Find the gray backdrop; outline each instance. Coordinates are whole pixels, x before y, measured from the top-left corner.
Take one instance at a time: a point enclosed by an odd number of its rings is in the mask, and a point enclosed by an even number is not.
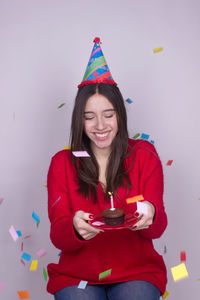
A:
[[[52,296],[46,293],[46,283],[43,277],[43,268],[50,262],[57,262],[59,251],[52,246],[49,239],[49,223],[47,213],[47,204],[46,177],[51,156],[68,144],[71,114],[77,87],[83,77],[93,45],[94,36],[101,37],[102,49],[114,79],[118,84],[125,99],[130,97],[133,101],[132,105],[126,103],[130,136],[138,132],[150,134],[150,140],[154,140],[163,164],[165,179],[165,191],[164,198],[169,224],[165,233],[159,241],[155,241],[155,247],[164,257],[167,266],[169,299],[199,300],[200,280],[199,256],[200,250],[199,235],[200,217],[200,194],[198,181],[200,168],[199,151],[200,145],[199,132],[200,90],[199,92],[200,64],[199,56],[200,50],[200,20],[199,16],[200,4],[199,0],[125,0],[121,1],[59,0],[0,0],[0,7],[0,129],[0,198],[4,199],[0,207],[0,283],[6,283],[6,288],[0,292],[0,299],[11,300],[18,299],[17,291],[28,289],[32,299],[52,299]],[[30,253],[33,259],[37,259],[37,251],[43,248],[49,253],[45,256],[38,259],[38,271],[29,271],[30,262],[26,262],[25,267],[20,261],[22,239],[30,233],[30,238],[24,239],[24,251]],[[174,283],[170,268],[180,263],[180,251],[186,251],[187,258],[186,265],[190,277]],[[11,225],[22,232],[22,236],[15,243],[8,232]],[[38,228],[31,216],[33,210],[40,216],[41,221]],[[163,51],[155,54],[152,52],[155,47],[163,47]],[[166,166],[166,162],[170,159],[174,160],[172,166]],[[56,107],[65,102],[65,106],[59,109]]]

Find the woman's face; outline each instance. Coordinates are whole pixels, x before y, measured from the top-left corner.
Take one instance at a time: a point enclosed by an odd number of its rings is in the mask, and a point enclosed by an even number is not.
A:
[[[118,131],[117,115],[115,110],[113,106],[105,96],[98,94],[94,94],[93,96],[89,97],[86,103],[84,114],[84,131],[85,133],[91,141],[91,145],[92,149],[97,151],[100,149],[105,149],[110,150],[112,142],[114,139]]]

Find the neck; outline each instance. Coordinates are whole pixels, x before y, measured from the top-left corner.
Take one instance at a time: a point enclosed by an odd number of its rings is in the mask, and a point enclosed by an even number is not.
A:
[[[98,160],[107,160],[109,158],[111,151],[111,149],[109,148],[104,148],[102,149],[94,147],[94,145],[91,145],[92,150],[98,162]]]

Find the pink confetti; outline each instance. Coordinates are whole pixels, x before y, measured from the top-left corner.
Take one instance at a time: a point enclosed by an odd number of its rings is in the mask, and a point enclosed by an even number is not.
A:
[[[77,157],[90,157],[90,155],[86,152],[88,151],[72,151],[73,155]]]
[[[9,230],[10,233],[14,241],[16,242],[19,237],[14,227],[12,225]]]
[[[0,282],[0,290],[1,292],[4,288],[5,289],[6,284],[2,282]]]
[[[168,160],[168,162],[166,164],[167,166],[171,166],[173,162],[173,160]]]
[[[41,249],[37,252],[37,256],[40,257],[45,256],[47,253],[47,251],[43,249]]]
[[[20,262],[25,266],[25,262],[21,259],[20,258]]]
[[[0,205],[1,205],[4,199],[2,198],[0,198]]]
[[[186,252],[185,251],[181,251],[180,254],[180,261],[182,262],[186,262]]]

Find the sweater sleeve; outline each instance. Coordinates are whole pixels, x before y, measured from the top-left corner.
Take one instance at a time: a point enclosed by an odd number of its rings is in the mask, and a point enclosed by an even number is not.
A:
[[[143,161],[142,165],[143,165],[141,173],[141,188],[144,197],[144,201],[148,201],[152,203],[155,208],[155,212],[154,219],[152,225],[148,229],[144,229],[139,231],[142,236],[146,238],[153,239],[159,238],[165,230],[167,226],[167,217],[164,206],[163,199],[164,186],[163,173],[162,165],[154,146],[148,143],[147,147],[149,147],[145,150],[145,154],[143,157]]]
[[[51,161],[49,169],[47,178],[48,198],[48,213],[51,225],[50,232],[50,238],[55,247],[63,251],[69,251],[67,252],[75,251],[82,247],[86,241],[79,240],[75,233],[73,225],[73,214],[70,205],[69,191],[69,187],[67,182],[66,169],[66,155],[65,151],[61,151],[54,156]]]

